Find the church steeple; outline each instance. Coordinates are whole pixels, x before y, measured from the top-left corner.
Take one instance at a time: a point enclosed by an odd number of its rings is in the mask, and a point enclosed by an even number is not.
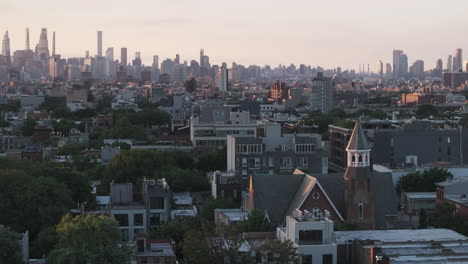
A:
[[[347,153],[347,167],[355,167],[357,168],[362,167],[369,167],[370,163],[370,155],[371,149],[368,143],[362,127],[359,121],[357,121],[350,139],[346,149]]]

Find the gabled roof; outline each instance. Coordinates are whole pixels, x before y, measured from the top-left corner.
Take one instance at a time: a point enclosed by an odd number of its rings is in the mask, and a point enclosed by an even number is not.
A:
[[[356,123],[352,133],[351,137],[347,146],[346,150],[370,150],[370,147],[368,143],[362,127],[359,120]]]
[[[341,221],[345,221],[341,214],[339,210],[338,210],[326,191],[322,186],[317,178],[303,173],[303,172],[297,169],[292,173],[297,174],[304,174],[304,178],[295,195],[290,205],[286,214],[289,215],[296,209],[301,207],[313,189],[317,186],[325,196],[326,199],[340,219]]]

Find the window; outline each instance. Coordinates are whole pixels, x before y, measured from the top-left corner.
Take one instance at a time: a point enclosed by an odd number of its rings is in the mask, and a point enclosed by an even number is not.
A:
[[[126,214],[115,214],[114,217],[117,221],[119,224],[119,226],[128,226],[128,215]]]
[[[138,239],[137,242],[137,252],[144,252],[145,246],[144,240],[142,239]]]
[[[150,209],[164,209],[164,198],[162,197],[150,197]]]
[[[143,214],[134,214],[134,226],[143,226]]]
[[[355,162],[355,155],[352,155],[351,160],[353,162]]]
[[[301,263],[304,264],[312,264],[312,255],[302,255],[301,259]]]
[[[322,257],[322,263],[325,264],[333,264],[333,255],[331,254],[324,254]]]
[[[362,163],[361,162],[363,161],[362,156],[363,155],[359,155],[358,158],[358,162]]]
[[[314,192],[312,196],[314,200],[315,199],[319,199],[320,197],[320,196],[319,192]]]
[[[150,225],[153,226],[158,226],[163,224],[164,223],[164,219],[163,214],[156,213],[152,213],[151,215],[150,213]]]
[[[121,241],[124,242],[128,242],[129,238],[128,229],[122,229],[120,230],[121,232]]]
[[[316,207],[314,208],[313,208],[311,212],[313,216],[317,218],[321,218],[322,216],[322,210],[320,208]]]
[[[358,217],[362,219],[364,217],[363,214],[363,204],[361,201],[358,206]]]
[[[300,230],[299,233],[299,244],[303,245],[320,244],[322,243],[322,230]]]

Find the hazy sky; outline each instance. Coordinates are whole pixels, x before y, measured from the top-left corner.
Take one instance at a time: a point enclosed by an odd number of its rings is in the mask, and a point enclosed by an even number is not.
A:
[[[213,64],[235,61],[242,64],[273,65],[293,63],[297,65],[302,63],[313,66],[357,68],[359,64],[370,64],[375,71],[377,59],[390,62],[393,49],[404,49],[411,63],[418,59],[423,59],[428,67],[434,67],[436,59],[441,58],[446,62],[447,55],[455,53],[455,48],[462,48],[468,53],[468,22],[467,18],[468,0],[319,0],[167,0],[0,0],[0,31],[9,30],[12,50],[24,49],[26,27],[30,28],[31,48],[38,42],[41,27],[48,27],[50,42],[52,38],[52,31],[56,31],[57,52],[65,57],[84,56],[86,49],[93,55],[97,52],[96,30],[103,30],[103,51],[108,47],[115,47],[117,59],[120,55],[120,47],[128,47],[130,61],[136,51],[141,51],[144,64],[150,64],[152,55],[160,55],[160,61],[179,53],[182,60],[198,59],[200,48],[204,48]]]

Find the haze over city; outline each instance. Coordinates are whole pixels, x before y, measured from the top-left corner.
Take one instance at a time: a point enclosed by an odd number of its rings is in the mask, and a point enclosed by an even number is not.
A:
[[[120,0],[113,1],[105,0],[95,1],[87,0],[74,2],[53,0],[40,1],[18,0],[1,0],[0,7],[2,14],[0,18],[1,31],[10,30],[11,50],[24,49],[24,28],[30,28],[32,44],[38,40],[41,27],[57,33],[57,52],[64,57],[82,56],[88,49],[92,55],[96,53],[96,30],[104,31],[103,48],[114,47],[117,51],[121,47],[127,47],[130,55],[140,50],[144,64],[150,64],[152,55],[158,54],[160,58],[173,57],[176,53],[181,54],[181,60],[190,60],[198,57],[199,48],[203,48],[209,52],[214,63],[231,62],[262,65],[294,64],[319,65],[326,68],[344,67],[358,70],[358,64],[369,64],[375,73],[377,61],[391,62],[392,49],[402,49],[407,53],[410,62],[423,59],[428,67],[434,67],[436,59],[444,59],[457,48],[467,49],[468,36],[456,33],[467,31],[468,27],[464,20],[468,1],[409,1],[399,0],[386,2],[365,0],[357,1],[287,1],[267,0],[249,1],[244,0],[225,2],[211,0],[197,1],[184,0],[172,1],[142,1],[132,2]]]

